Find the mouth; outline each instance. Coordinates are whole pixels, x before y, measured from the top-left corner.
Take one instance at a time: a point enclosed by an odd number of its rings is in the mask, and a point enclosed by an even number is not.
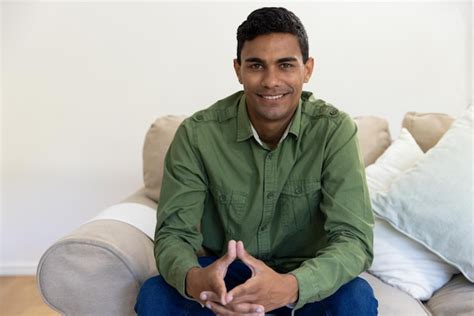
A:
[[[288,94],[289,93],[285,93],[281,94],[269,94],[265,95],[261,94],[256,94],[261,98],[262,98],[266,100],[277,100],[282,98]]]

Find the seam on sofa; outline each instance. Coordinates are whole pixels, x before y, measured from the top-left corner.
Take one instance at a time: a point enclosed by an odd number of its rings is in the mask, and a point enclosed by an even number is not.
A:
[[[44,263],[49,255],[49,248],[43,255],[41,258],[37,268],[36,277],[37,275],[36,280],[37,286],[39,289],[40,295],[43,301],[44,302],[51,308],[62,315],[65,315],[65,312],[61,310],[61,309],[50,302],[43,293],[42,281],[41,275],[41,271],[44,264]]]
[[[52,308],[60,313],[60,314],[65,315],[65,312],[47,300],[43,292],[44,289],[42,285],[41,276],[41,271],[44,263],[52,252],[65,244],[77,244],[90,246],[100,248],[105,251],[110,253],[119,259],[130,273],[133,277],[138,287],[141,285],[137,276],[130,267],[130,264],[118,254],[122,253],[113,246],[103,246],[107,243],[100,241],[85,241],[72,238],[59,241],[48,249],[41,259],[37,271],[37,283],[40,289],[40,293],[44,301]]]
[[[153,243],[153,239],[152,239],[141,230],[135,226],[131,224],[124,221],[119,220],[110,218],[106,218],[102,219],[99,219],[87,222],[81,225],[78,229],[82,227],[83,225],[87,225],[95,222],[108,221],[113,221],[117,223],[124,224],[141,233],[146,236],[146,238],[152,241]],[[66,236],[66,237],[58,241],[59,242],[60,242],[64,240],[79,240],[79,239],[72,237],[69,239],[70,238]]]
[[[428,316],[433,316],[433,315],[429,309],[424,303],[423,305],[423,302],[417,299],[416,300],[419,305],[421,305],[421,306]]]

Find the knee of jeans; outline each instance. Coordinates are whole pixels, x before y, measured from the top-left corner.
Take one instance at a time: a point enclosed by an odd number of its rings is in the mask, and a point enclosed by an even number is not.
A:
[[[374,295],[373,289],[367,281],[359,277],[349,283],[347,287],[345,292],[344,299],[348,303],[352,305],[358,306],[363,309],[369,311],[378,308],[378,303]]]
[[[151,278],[147,279],[141,287],[138,294],[137,299],[137,307],[141,304],[146,304],[151,301],[156,302],[156,298],[159,294],[161,296],[166,295],[167,288],[166,290],[165,282],[162,276],[158,275]]]
[[[356,277],[352,282],[352,286],[355,291],[361,293],[365,293],[369,295],[373,295],[373,290],[369,283],[364,279],[359,277]]]

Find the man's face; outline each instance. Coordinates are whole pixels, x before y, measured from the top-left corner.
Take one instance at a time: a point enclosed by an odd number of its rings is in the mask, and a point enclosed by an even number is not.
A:
[[[234,59],[234,67],[240,83],[243,84],[247,102],[247,109],[251,119],[262,123],[279,121],[288,122],[291,118],[298,104],[302,91],[303,84],[309,80],[313,69],[314,60],[308,57],[307,63],[303,63],[301,50],[296,36],[288,33],[272,33],[267,35],[262,35],[244,43],[241,53],[241,65]]]

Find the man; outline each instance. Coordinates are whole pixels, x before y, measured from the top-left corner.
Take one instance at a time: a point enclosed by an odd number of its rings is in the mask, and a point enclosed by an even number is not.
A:
[[[262,8],[251,13],[237,30],[237,57],[234,61],[235,72],[244,89],[193,115],[181,124],[166,156],[155,238],[155,255],[160,276],[147,280],[141,289],[135,308],[139,315],[260,315],[268,312],[273,314],[322,315],[372,315],[377,313],[377,302],[368,283],[356,276],[369,267],[372,260],[372,232],[373,218],[356,137],[356,125],[347,115],[302,89],[312,74],[314,60],[308,56],[308,39],[303,25],[293,13],[283,8]],[[200,248],[208,255],[198,257]]]

